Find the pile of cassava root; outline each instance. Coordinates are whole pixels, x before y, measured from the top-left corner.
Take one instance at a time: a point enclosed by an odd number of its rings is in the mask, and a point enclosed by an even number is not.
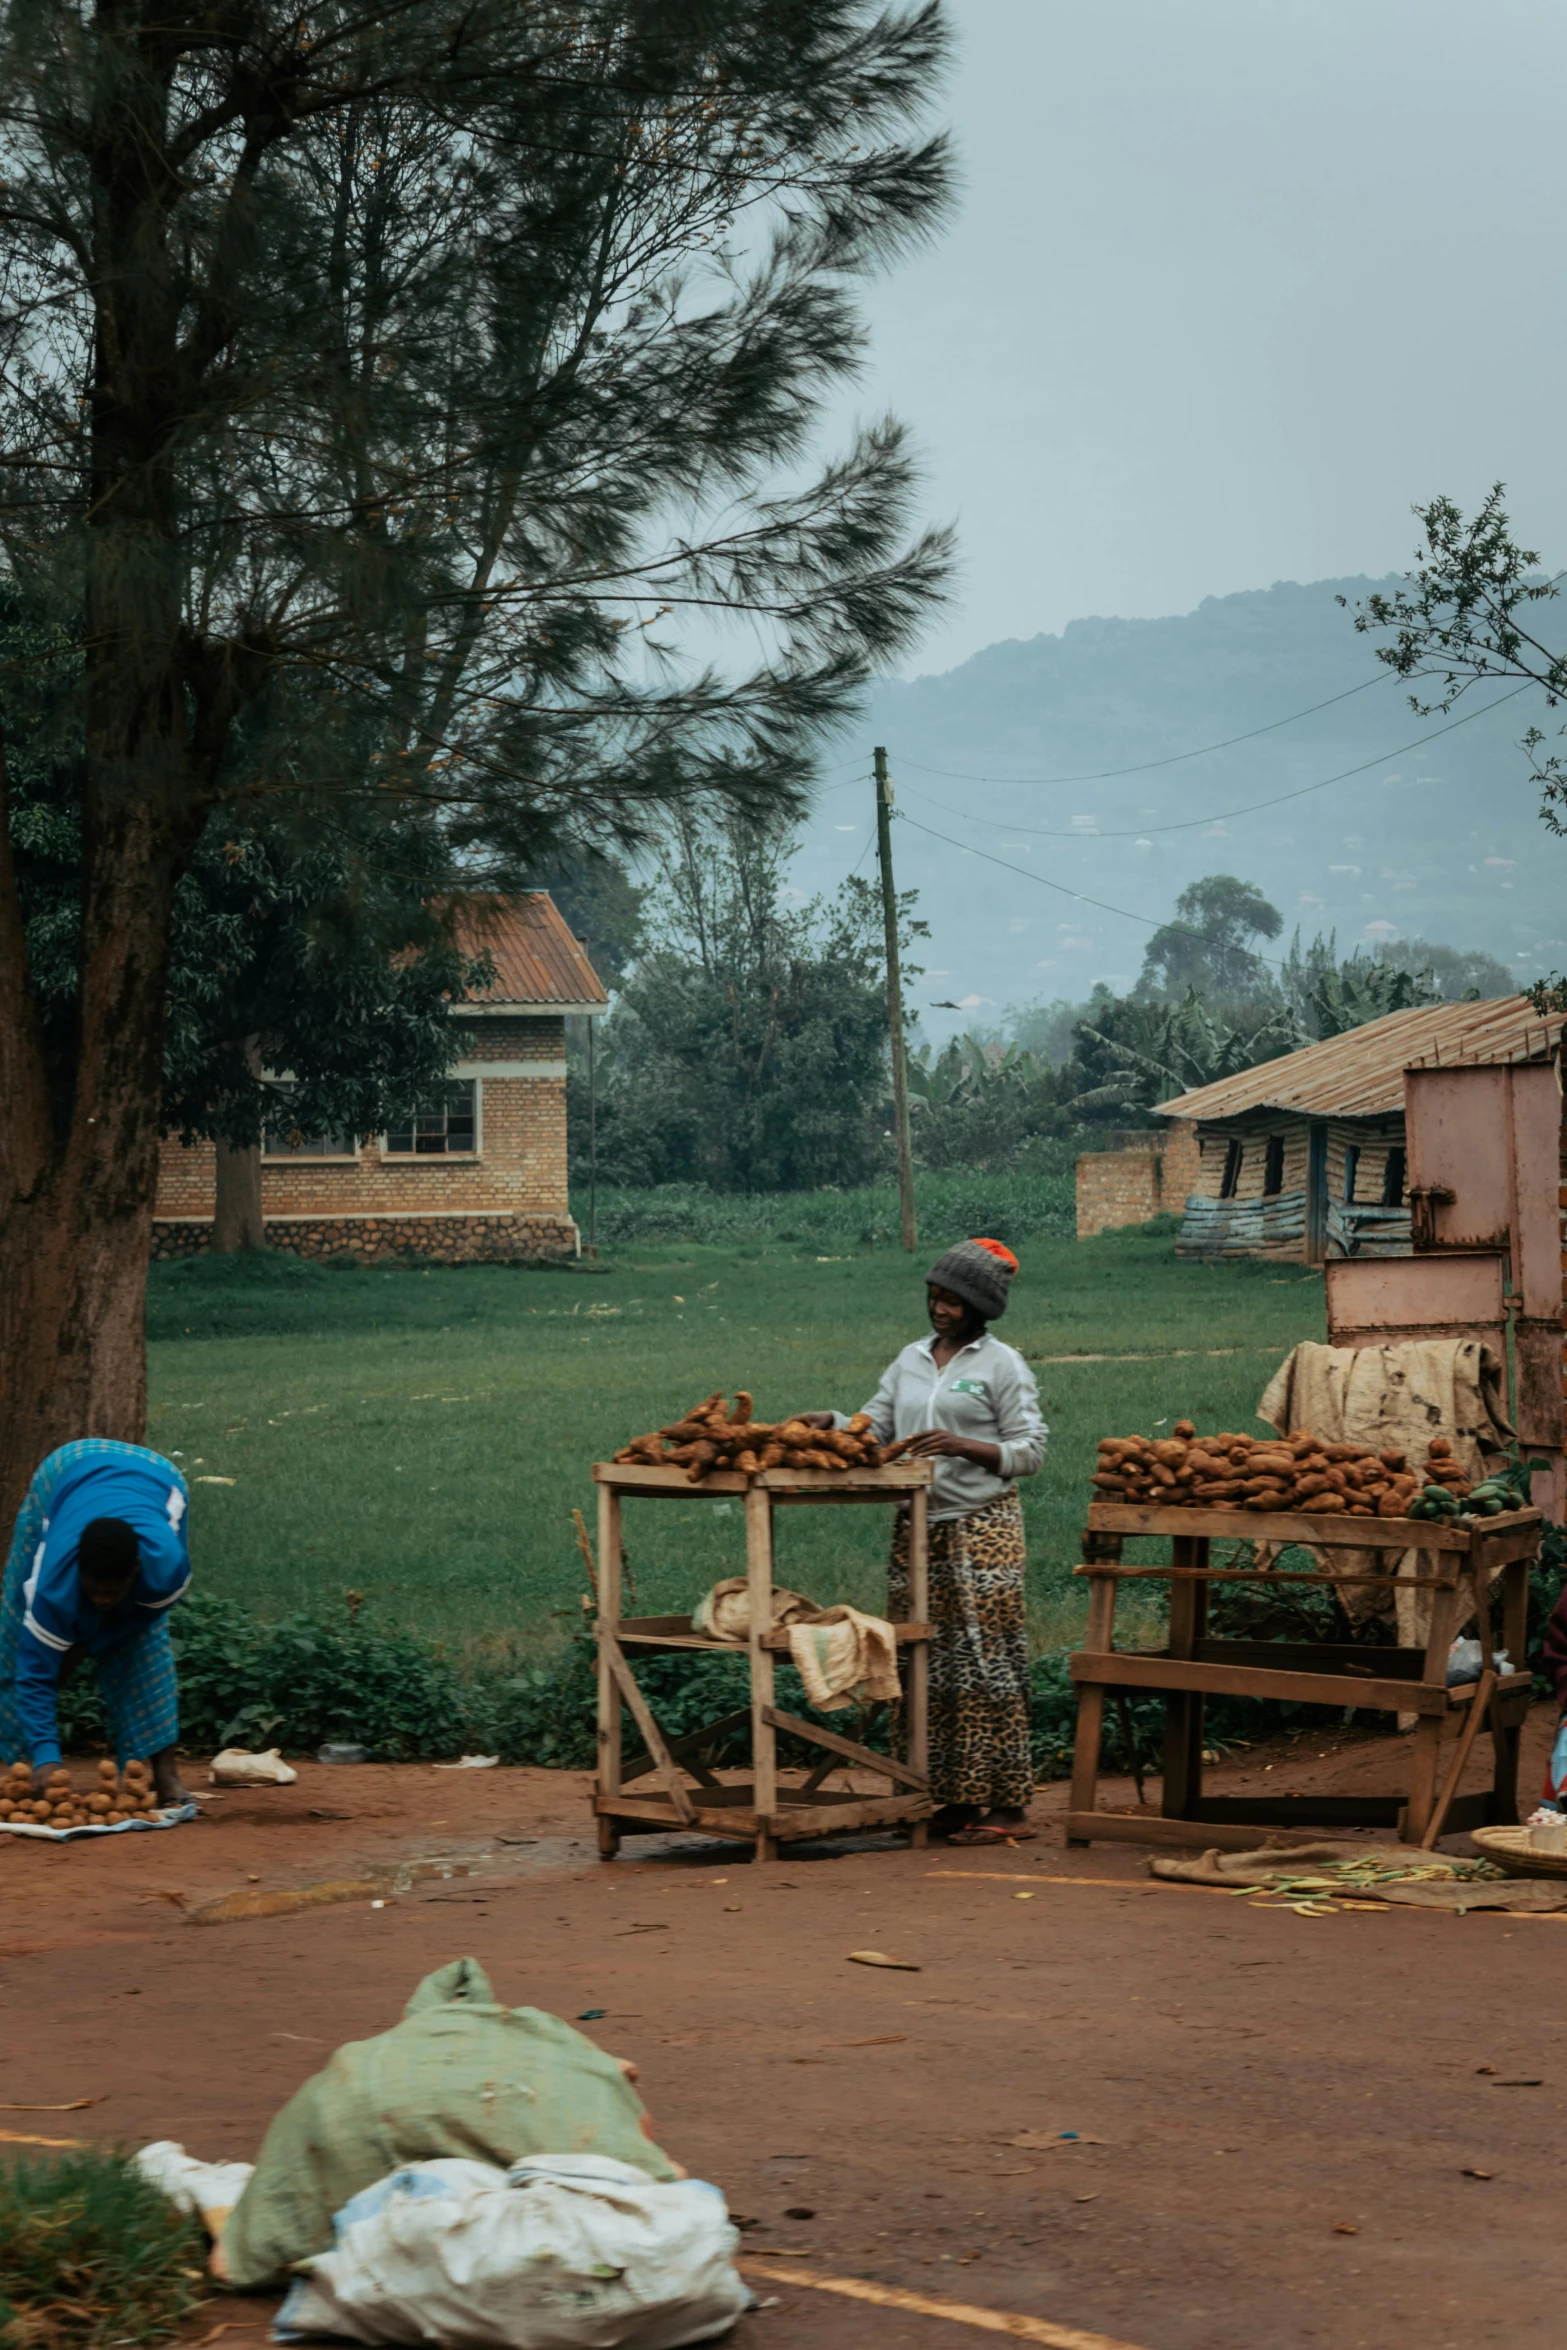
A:
[[[25,1761],[14,1762],[0,1782],[0,1821],[60,1828],[117,1825],[129,1819],[158,1817],[161,1813],[147,1763],[133,1760],[126,1764],[122,1781],[112,1760],[99,1763],[96,1784],[90,1791],[77,1791],[63,1766],[51,1771],[43,1796],[34,1796],[34,1771]]]
[[[716,1392],[686,1413],[680,1421],[637,1438],[614,1456],[617,1463],[684,1467],[688,1483],[699,1483],[712,1471],[732,1470],[748,1476],[776,1467],[843,1472],[855,1467],[880,1466],[905,1448],[901,1445],[878,1448],[866,1414],[856,1414],[843,1430],[820,1430],[795,1419],[763,1424],[752,1419],[752,1395],[739,1391],[732,1412],[721,1392]]]
[[[1359,1444],[1327,1442],[1308,1431],[1267,1439],[1226,1432],[1199,1437],[1191,1420],[1179,1420],[1166,1440],[1136,1436],[1101,1439],[1093,1487],[1102,1500],[1319,1515],[1346,1514],[1403,1518],[1423,1491],[1434,1484],[1463,1501],[1472,1490],[1445,1437],[1433,1437],[1420,1469],[1403,1450],[1373,1451]]]

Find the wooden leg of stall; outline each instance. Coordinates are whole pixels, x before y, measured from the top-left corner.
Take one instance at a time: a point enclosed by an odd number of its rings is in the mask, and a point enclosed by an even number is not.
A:
[[[928,1642],[915,1642],[908,1658],[906,1700],[906,1757],[909,1767],[927,1782],[929,1771],[929,1685],[930,1659]],[[928,1493],[921,1489],[910,1496],[908,1581],[910,1620],[916,1623],[929,1622],[928,1530]],[[913,1822],[909,1837],[913,1849],[925,1849],[929,1838],[926,1821]]]
[[[1086,1684],[1079,1689],[1070,1806],[1072,1815],[1088,1814],[1096,1808],[1098,1775],[1101,1761],[1103,1724],[1107,1691],[1103,1684]],[[1112,1573],[1093,1575],[1090,1587],[1090,1603],[1084,1645],[1090,1654],[1106,1654],[1113,1648],[1115,1606],[1118,1593],[1118,1578]],[[1068,1835],[1067,1845],[1086,1848],[1091,1838]]]
[[[618,1632],[622,1605],[622,1553],[621,1496],[614,1488],[599,1486],[598,1522],[599,1542],[598,1624],[614,1638]],[[597,1727],[598,1757],[597,1788],[601,1799],[619,1796],[622,1786],[622,1697],[607,1654],[601,1646],[597,1662]],[[612,1820],[601,1816],[597,1825],[600,1858],[607,1860],[617,1857],[621,1838]]]
[[[758,1862],[777,1858],[777,1782],[776,1733],[768,1716],[774,1707],[774,1669],[772,1653],[762,1645],[762,1636],[772,1623],[773,1557],[772,1501],[766,1489],[752,1482],[745,1496],[748,1583],[753,1801],[757,1824],[754,1855]]]
[[[1190,1818],[1201,1795],[1205,1699],[1201,1692],[1182,1691],[1167,1698],[1161,1814],[1170,1818]],[[1208,1585],[1196,1579],[1173,1582],[1170,1593],[1168,1656],[1172,1659],[1191,1659],[1207,1628]],[[1209,1565],[1210,1544],[1208,1538],[1179,1536],[1172,1539],[1172,1564],[1178,1569],[1203,1570]]]
[[[1518,1787],[1523,1722],[1521,1717],[1503,1723],[1500,1705],[1492,1704],[1494,1764],[1489,1824],[1516,1824],[1519,1816]],[[1510,1561],[1502,1570],[1503,1608],[1503,1644],[1514,1672],[1522,1668],[1526,1657],[1529,1560]]]
[[[1437,1797],[1444,1723],[1441,1716],[1420,1715],[1412,1733],[1409,1793],[1399,1830],[1402,1840],[1419,1846],[1424,1838]],[[1459,1603],[1459,1589],[1456,1574],[1433,1591],[1431,1623],[1422,1670],[1424,1683],[1445,1686],[1447,1665]]]

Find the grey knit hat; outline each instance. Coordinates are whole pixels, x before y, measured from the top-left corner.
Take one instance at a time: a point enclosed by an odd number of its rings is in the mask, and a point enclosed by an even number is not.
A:
[[[954,1245],[933,1264],[926,1275],[927,1286],[937,1286],[955,1294],[989,1322],[1004,1313],[1015,1264],[1008,1251],[1004,1257],[984,1242],[970,1239]]]

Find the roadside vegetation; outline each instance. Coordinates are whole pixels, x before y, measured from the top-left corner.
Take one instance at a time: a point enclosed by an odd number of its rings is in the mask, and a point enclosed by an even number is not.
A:
[[[0,2164],[0,2339],[14,2350],[109,2350],[109,2346],[154,2344],[173,2334],[202,2299],[206,2245],[199,2223],[180,2212],[118,2152],[82,2149],[47,2160],[20,2159]]]

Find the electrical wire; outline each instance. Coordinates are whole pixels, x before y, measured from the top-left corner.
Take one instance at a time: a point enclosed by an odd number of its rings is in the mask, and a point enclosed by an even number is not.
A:
[[[1265,735],[1354,696],[1395,674],[1385,667],[1357,685],[1298,712],[1221,741],[1180,753],[1122,768],[1046,778],[1036,777],[998,777],[931,768],[906,760],[901,763],[923,773],[948,779],[989,783],[1010,783],[1044,787],[1116,779],[1182,763]]]
[[[1356,776],[1410,752],[1492,711],[1529,689],[1530,680],[1422,736],[1317,782],[1257,802],[1199,817],[1163,824],[1137,826],[1124,830],[1092,832],[1041,828],[985,817],[964,809],[955,809],[907,786],[912,795],[946,814],[993,828],[1035,837],[1080,840],[1132,838],[1205,827],[1281,805]]]
[[[965,854],[994,864],[1009,873],[1047,888],[1055,893],[1129,920],[1151,930],[1170,929],[1205,941],[1211,935],[1192,925],[1146,917],[1048,879],[1044,876],[939,833],[899,810],[893,810],[896,820]],[[1289,966],[1278,958],[1258,955],[1255,959],[1281,970]]]

